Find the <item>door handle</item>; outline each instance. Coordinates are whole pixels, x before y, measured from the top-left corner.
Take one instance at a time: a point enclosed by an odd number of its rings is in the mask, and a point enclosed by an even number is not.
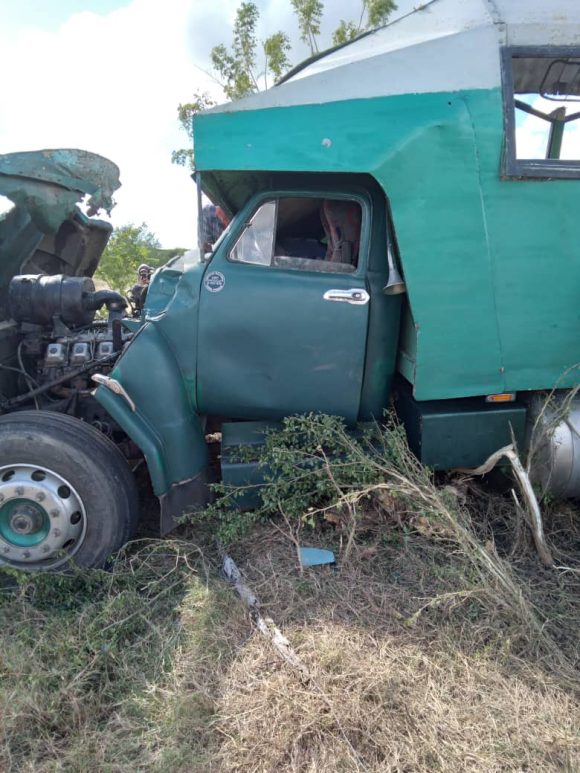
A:
[[[370,297],[367,291],[361,288],[352,288],[347,290],[337,289],[331,289],[326,291],[323,296],[324,300],[347,303],[357,305],[364,305],[368,303]]]

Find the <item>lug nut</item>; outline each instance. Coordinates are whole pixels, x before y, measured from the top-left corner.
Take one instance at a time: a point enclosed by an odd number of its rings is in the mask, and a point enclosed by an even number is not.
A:
[[[24,551],[23,553],[23,557],[25,558],[29,558],[30,556],[31,555],[29,551]]]
[[[16,495],[18,496],[22,496],[24,493],[24,488],[22,487],[17,487],[15,491]]]
[[[10,552],[10,548],[8,547],[4,547],[3,550],[3,552],[7,554],[8,553]]]
[[[50,511],[50,515],[54,518],[55,518],[59,517],[60,513],[58,509],[54,509]]]
[[[49,545],[44,545],[42,548],[42,552],[47,553],[51,550],[50,549]]]
[[[0,494],[0,502],[3,502],[5,498],[6,497],[2,494]]]
[[[54,537],[59,537],[61,534],[61,530],[59,529],[54,529],[52,533]]]
[[[36,496],[36,500],[39,502],[43,502],[46,497],[46,496],[43,492],[39,492]]]

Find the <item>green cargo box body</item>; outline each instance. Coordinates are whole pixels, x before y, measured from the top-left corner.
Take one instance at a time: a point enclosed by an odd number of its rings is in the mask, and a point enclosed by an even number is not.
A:
[[[580,380],[574,366],[580,363],[580,181],[572,179],[506,179],[500,171],[505,129],[500,55],[504,46],[576,45],[580,44],[580,3],[565,0],[552,4],[520,0],[435,0],[399,21],[328,54],[269,91],[197,116],[194,122],[196,165],[204,184],[232,210],[241,207],[273,171],[369,173],[379,182],[390,202],[409,303],[403,322],[399,370],[411,384],[415,399],[427,400],[575,386]]]

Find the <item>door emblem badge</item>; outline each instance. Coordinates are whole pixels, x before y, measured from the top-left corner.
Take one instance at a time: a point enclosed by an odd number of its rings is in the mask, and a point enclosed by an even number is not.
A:
[[[223,273],[219,271],[212,271],[204,278],[204,285],[206,289],[210,292],[215,293],[219,292],[224,289],[225,283],[225,277]]]

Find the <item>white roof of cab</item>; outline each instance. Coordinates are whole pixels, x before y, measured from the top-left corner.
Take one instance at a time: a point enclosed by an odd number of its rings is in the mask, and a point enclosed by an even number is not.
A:
[[[264,92],[215,108],[215,112],[256,109],[403,94],[443,92],[499,87],[501,81],[498,51],[499,46],[580,45],[580,0],[428,0],[405,16],[310,63],[283,83]]]

